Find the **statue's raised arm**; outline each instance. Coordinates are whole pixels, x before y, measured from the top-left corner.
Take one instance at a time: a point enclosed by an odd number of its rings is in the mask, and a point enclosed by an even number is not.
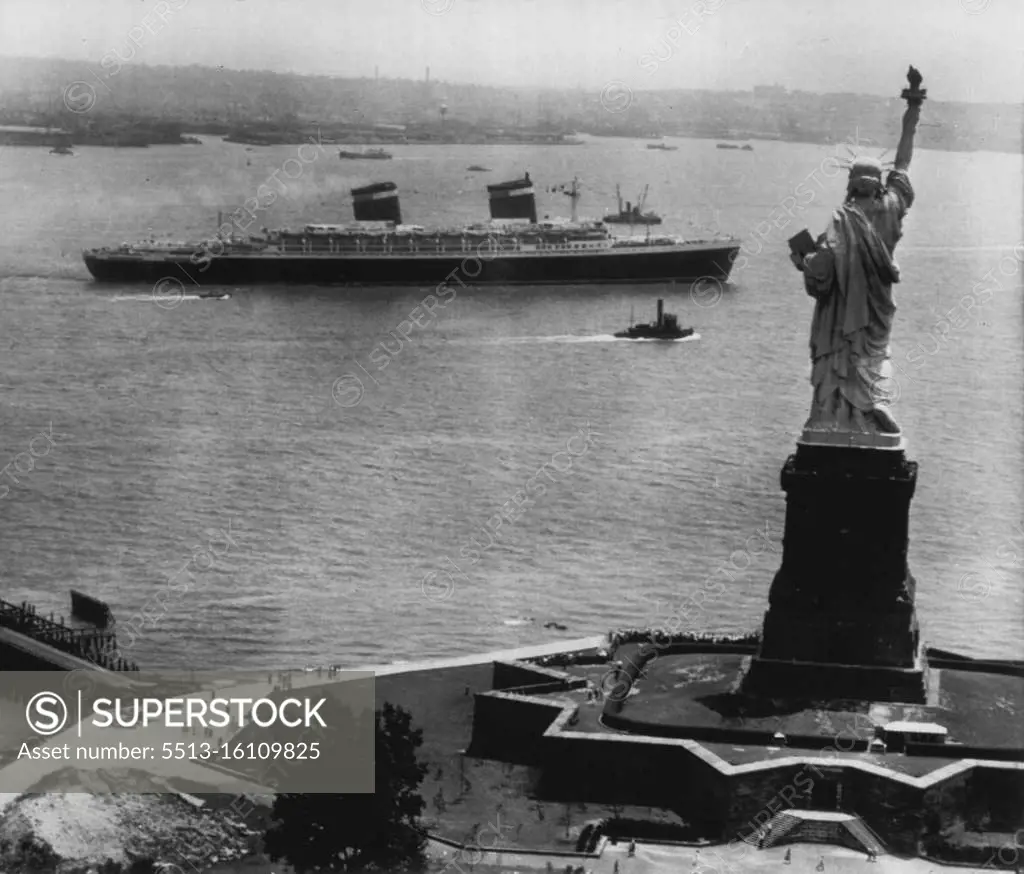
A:
[[[901,96],[907,101],[907,108],[903,116],[901,136],[894,161],[894,169],[905,171],[909,168],[912,156],[914,135],[920,117],[921,107],[926,97],[926,89],[921,89],[922,76],[915,67],[910,66],[907,75],[909,88],[904,89]]]

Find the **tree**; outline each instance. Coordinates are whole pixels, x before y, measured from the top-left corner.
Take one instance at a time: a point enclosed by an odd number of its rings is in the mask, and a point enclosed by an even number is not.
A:
[[[274,821],[265,834],[265,848],[272,861],[286,860],[299,874],[314,872],[350,872],[371,869],[398,871],[420,870],[425,863],[424,852],[425,839],[417,829],[418,818],[426,805],[417,791],[427,771],[416,759],[416,749],[422,745],[422,730],[411,728],[411,713],[386,703],[375,715],[375,794],[278,794],[273,805]]]

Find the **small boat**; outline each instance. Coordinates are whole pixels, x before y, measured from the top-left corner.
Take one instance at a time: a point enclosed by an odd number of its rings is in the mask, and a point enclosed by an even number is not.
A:
[[[231,294],[226,292],[201,292],[196,296],[200,299],[227,300],[231,298]]]
[[[491,172],[491,168],[487,168],[479,165],[474,165],[467,166],[467,171],[474,172]]]
[[[113,615],[108,604],[98,599],[73,589],[70,592],[72,616],[79,618],[99,628],[106,628],[115,624]]]
[[[65,155],[74,155],[74,153],[69,146],[62,145],[58,145],[50,150],[50,154]]]
[[[717,143],[715,148],[722,149],[737,150],[740,148],[738,145],[729,143]]]
[[[602,218],[605,223],[639,225],[653,225],[662,223],[662,218],[652,211],[642,212],[649,186],[646,186],[636,205],[632,205],[627,201],[624,207],[618,184],[616,190],[618,205],[618,213],[607,215]]]
[[[657,300],[657,319],[654,323],[648,324],[632,325],[626,330],[614,334],[615,338],[637,339],[678,340],[694,334],[694,328],[679,328],[677,315],[665,313],[663,308],[664,302],[662,298]]]
[[[663,143],[657,143],[653,144],[647,144],[647,149],[654,150],[670,151],[674,151],[679,150],[677,146],[668,145]]]
[[[749,144],[746,144],[741,147],[741,150],[746,151],[754,151],[753,146]]]
[[[392,159],[392,155],[379,148],[377,149],[370,149],[357,152],[351,152],[343,149],[339,151],[339,158],[343,159],[359,159],[388,160]]]

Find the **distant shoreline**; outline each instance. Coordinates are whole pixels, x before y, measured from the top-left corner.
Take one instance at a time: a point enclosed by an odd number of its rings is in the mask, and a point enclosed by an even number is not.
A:
[[[680,136],[717,139],[772,139],[820,144],[850,142],[894,148],[904,107],[896,81],[888,94],[793,90],[777,85],[753,85],[749,90],[649,89],[612,81],[600,92],[580,88],[491,86],[445,81],[381,77],[319,76],[194,65],[170,66],[126,65],[115,85],[112,74],[102,79],[83,61],[0,57],[0,92],[4,97],[0,121],[9,125],[48,125],[78,135],[99,136],[145,129],[162,142],[185,130],[222,136],[240,132],[289,138],[296,131],[320,128],[335,141],[384,145],[393,142],[507,143],[555,142],[575,134],[637,137]],[[925,106],[915,145],[941,151],[1021,153],[1024,107],[1018,102],[944,100],[937,91]],[[130,69],[131,87],[123,87]]]
[[[410,145],[553,145],[576,146],[584,145],[583,141],[568,135],[521,134],[498,137],[489,137],[485,135],[469,135],[448,139],[411,135],[400,139],[365,136],[326,134],[313,130],[290,130],[268,134],[259,132],[230,134],[220,138],[225,142],[255,146],[286,145],[300,145],[314,141],[333,146],[365,146],[380,147]]]
[[[641,132],[621,131],[581,131],[570,133],[551,133],[531,131],[513,132],[492,135],[482,132],[468,132],[444,137],[413,133],[400,136],[382,136],[380,132],[325,130],[306,126],[286,129],[237,129],[229,131],[220,126],[197,126],[165,121],[159,130],[147,123],[96,129],[85,132],[68,131],[56,128],[0,126],[0,146],[72,147],[87,146],[122,148],[145,148],[158,145],[201,145],[196,133],[230,143],[254,147],[285,145],[300,145],[314,141],[333,146],[355,146],[381,148],[410,145],[452,146],[457,145],[514,145],[583,146],[587,143],[575,134],[602,139],[609,138],[630,139],[659,142],[666,138],[712,140],[737,145],[758,142],[781,142],[828,146],[838,145],[836,141],[826,137],[784,135],[773,132],[744,131],[718,132],[693,131],[646,135]],[[939,142],[918,146],[925,150],[962,153],[989,152],[997,154],[1020,154],[1013,149],[987,148],[959,148]],[[882,145],[868,140],[867,145],[876,148]]]

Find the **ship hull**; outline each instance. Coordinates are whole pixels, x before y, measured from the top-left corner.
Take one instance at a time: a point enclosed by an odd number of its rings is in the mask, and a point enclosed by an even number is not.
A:
[[[85,264],[96,280],[121,283],[155,283],[163,279],[177,280],[187,285],[254,285],[273,284],[431,286],[442,282],[491,285],[603,283],[652,283],[703,279],[726,280],[740,244],[734,243],[715,245],[660,247],[568,253],[522,253],[479,257],[469,254],[408,255],[337,255],[231,254],[214,257],[206,264],[195,265],[186,255],[141,255],[118,252],[89,252],[84,255]]]
[[[673,341],[686,338],[691,336],[695,333],[693,329],[682,330],[672,333],[668,333],[654,329],[649,328],[639,329],[635,328],[613,334],[614,338],[640,340],[654,340]]]

